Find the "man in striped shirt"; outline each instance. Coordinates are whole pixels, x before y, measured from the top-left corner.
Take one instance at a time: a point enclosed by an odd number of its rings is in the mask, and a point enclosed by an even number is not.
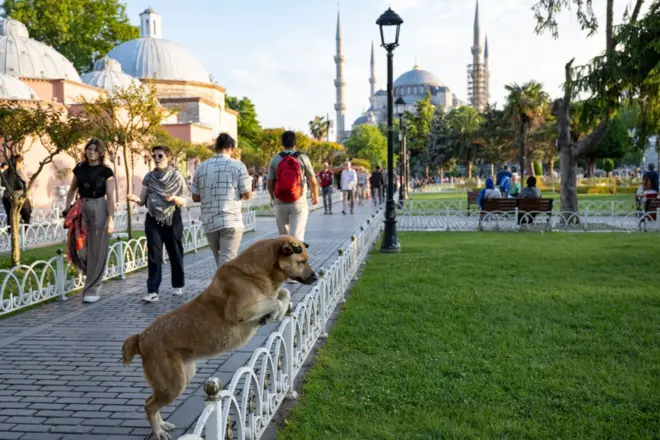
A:
[[[236,147],[235,141],[229,134],[221,133],[216,140],[216,154],[200,164],[195,173],[191,187],[193,202],[201,202],[201,219],[209,244],[214,256],[218,267],[236,257],[244,231],[242,208],[242,200],[249,200],[252,196],[252,185],[251,178],[245,166],[242,162],[231,157]]]

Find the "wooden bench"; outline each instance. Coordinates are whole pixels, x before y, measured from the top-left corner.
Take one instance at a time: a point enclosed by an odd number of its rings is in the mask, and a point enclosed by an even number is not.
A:
[[[657,217],[657,212],[660,207],[660,199],[657,198],[647,199],[645,205],[645,211],[644,220],[649,220],[656,221]]]
[[[470,214],[470,206],[472,205],[476,205],[478,209],[477,201],[480,191],[468,191],[467,194],[467,207],[468,217]]]
[[[547,215],[547,222],[550,223],[553,205],[553,199],[520,198],[521,199],[517,199],[518,204],[517,206],[519,211],[518,218],[518,224],[531,224],[539,212]]]

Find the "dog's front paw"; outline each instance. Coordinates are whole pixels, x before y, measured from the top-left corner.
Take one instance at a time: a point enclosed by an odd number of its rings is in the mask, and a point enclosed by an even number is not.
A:
[[[160,425],[163,430],[167,432],[171,431],[175,429],[175,425],[171,423],[163,421]]]
[[[156,432],[154,431],[150,437],[150,439],[159,440],[172,440],[170,434],[166,432],[161,430],[162,431]]]

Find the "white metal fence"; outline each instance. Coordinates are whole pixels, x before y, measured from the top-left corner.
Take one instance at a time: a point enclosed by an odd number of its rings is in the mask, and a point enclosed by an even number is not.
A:
[[[53,298],[66,299],[67,294],[83,287],[85,279],[83,274],[79,273],[77,269],[66,261],[62,250],[58,250],[57,255],[47,260],[41,260],[28,265],[21,265],[8,269],[0,269],[0,316],[22,309]],[[124,241],[118,241],[110,246],[107,266],[104,280],[117,277],[124,278],[126,274],[147,266],[147,252],[146,237]],[[194,222],[184,227],[183,245],[185,253],[192,252],[209,245],[201,223]],[[256,226],[254,211],[249,211],[244,213],[245,231],[254,231]]]
[[[288,396],[295,396],[294,380],[319,337],[327,337],[326,324],[337,304],[343,301],[347,289],[380,233],[383,222],[383,216],[381,211],[362,225],[359,232],[353,236],[347,250],[339,249],[339,258],[326,270],[319,270],[320,279],[313,289],[297,306],[291,316],[284,318],[277,331],[271,334],[264,346],[255,351],[247,364],[236,371],[230,383],[223,390],[218,378],[208,378],[204,387],[207,397],[205,407],[194,428],[194,433],[182,436],[178,440],[222,440],[230,438],[240,440],[259,439],[284,399]]]

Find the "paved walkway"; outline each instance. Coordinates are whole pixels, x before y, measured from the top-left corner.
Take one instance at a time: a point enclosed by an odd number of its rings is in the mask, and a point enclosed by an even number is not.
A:
[[[43,440],[80,439],[90,440],[105,439],[141,440],[147,438],[150,429],[143,412],[144,401],[151,392],[143,379],[139,357],[126,369],[121,363],[121,345],[126,337],[140,331],[159,315],[172,309],[189,300],[207,287],[216,269],[209,249],[185,256],[186,294],[183,298],[169,295],[170,268],[166,268],[160,303],[145,305],[139,299],[146,291],[146,270],[123,279],[104,284],[101,301],[84,306],[77,296],[65,302],[54,302],[20,314],[0,320],[0,439]],[[182,396],[162,411],[164,418],[178,426],[171,436],[175,439],[193,426],[203,407],[203,381],[214,375],[220,378],[223,384],[228,384],[235,371],[246,363],[255,349],[264,343],[278,324],[271,324],[261,328],[248,345],[234,352],[206,362],[199,362],[197,374]],[[326,217],[319,210],[310,214],[305,241],[310,243],[311,266],[316,270],[336,259],[338,248],[345,245],[362,222],[374,212],[370,206],[359,207],[354,215],[342,216],[339,206],[335,206],[336,214]],[[256,231],[244,236],[243,247],[259,239],[276,236],[274,218],[258,218]],[[311,286],[293,285],[292,294],[295,304],[310,291]]]

